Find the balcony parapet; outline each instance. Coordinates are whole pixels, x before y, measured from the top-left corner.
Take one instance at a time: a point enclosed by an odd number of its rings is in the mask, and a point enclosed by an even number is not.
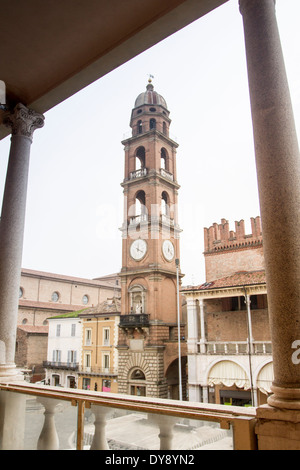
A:
[[[174,179],[174,178],[173,174],[163,168],[160,168],[160,172],[161,176],[171,181],[175,180]]]
[[[61,369],[67,369],[77,371],[79,366],[79,363],[71,362],[63,362],[47,361],[43,361],[43,366],[44,368]]]
[[[117,376],[118,374],[118,369],[116,368],[112,368],[96,367],[92,366],[94,367],[79,367],[78,370],[78,374],[82,375],[83,374],[93,375],[106,376]]]
[[[175,424],[180,423],[182,419],[186,420],[211,422],[220,425],[220,430],[227,430],[232,429],[233,443],[234,450],[256,450],[257,444],[254,428],[256,420],[256,408],[252,407],[246,408],[242,407],[189,402],[148,397],[140,397],[77,389],[52,387],[26,383],[0,383],[0,394],[11,392],[20,396],[35,397],[45,408],[43,429],[37,443],[37,447],[41,450],[58,450],[60,441],[56,438],[62,433],[56,431],[55,426],[59,427],[53,415],[60,409],[56,405],[67,402],[77,408],[77,427],[75,431],[76,439],[75,450],[82,450],[84,446],[84,410],[89,408],[96,417],[94,424],[94,430],[90,450],[103,450],[108,448],[106,430],[108,422],[107,417],[109,411],[130,411],[134,413],[140,413],[149,423],[157,427],[157,435],[160,442],[160,450],[172,450]],[[12,426],[19,426],[17,420],[6,429],[13,437]]]
[[[147,175],[147,168],[143,168],[130,172],[129,178],[130,180],[143,177]]]
[[[142,313],[140,314],[135,314],[121,315],[120,317],[120,321],[119,326],[127,328],[128,327],[140,327],[149,326],[149,321],[150,315],[148,314]]]
[[[253,342],[250,346],[250,351],[249,350],[249,344],[247,341],[223,342],[215,341],[210,341],[203,344],[201,342],[197,342],[198,352],[203,354],[203,350],[202,347],[205,346],[205,350],[204,354],[211,355],[248,355],[249,353],[256,355],[265,355],[263,354],[272,355],[272,343],[265,341],[257,341]]]

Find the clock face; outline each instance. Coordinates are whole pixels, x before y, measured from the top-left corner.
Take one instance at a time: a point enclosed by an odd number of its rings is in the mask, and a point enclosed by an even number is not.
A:
[[[165,240],[163,243],[163,247],[162,248],[163,250],[163,254],[166,260],[171,261],[174,257],[175,253],[175,249],[173,243],[169,240]]]
[[[130,253],[133,259],[137,260],[141,260],[145,255],[147,251],[147,244],[145,240],[141,239],[138,239],[132,242],[130,249]]]

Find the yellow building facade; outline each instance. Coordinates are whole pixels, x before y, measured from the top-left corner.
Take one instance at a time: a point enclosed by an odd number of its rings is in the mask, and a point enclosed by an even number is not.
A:
[[[117,298],[113,298],[101,303],[97,306],[86,309],[80,316],[82,323],[82,348],[81,363],[79,367],[78,380],[78,388],[90,390],[118,393],[118,352],[117,348],[120,311],[120,300]]]

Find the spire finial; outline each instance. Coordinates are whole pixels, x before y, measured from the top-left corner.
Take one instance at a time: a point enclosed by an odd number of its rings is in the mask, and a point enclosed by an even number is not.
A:
[[[149,90],[149,89],[153,89],[154,88],[152,82],[152,78],[153,80],[154,76],[150,74],[148,74],[148,83],[146,88]]]

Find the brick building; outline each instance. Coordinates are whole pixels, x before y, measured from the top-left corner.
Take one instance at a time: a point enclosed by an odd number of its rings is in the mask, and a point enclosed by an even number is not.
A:
[[[41,325],[37,326],[31,325],[20,325],[17,327],[16,348],[16,363],[23,373],[26,380],[34,382],[42,380],[45,375],[43,363],[47,356],[48,332],[48,325]]]
[[[176,259],[179,263],[179,237],[180,229],[177,216],[177,202],[179,185],[177,181],[176,162],[176,152],[178,144],[170,138],[169,129],[171,121],[165,99],[154,90],[150,79],[145,92],[140,93],[135,101],[131,116],[130,125],[132,129],[132,136],[122,142],[125,152],[124,179],[122,183],[124,194],[124,218],[122,228],[122,269],[120,273],[122,306],[121,307],[119,345],[119,392],[149,396],[178,398],[179,394],[178,353],[178,344],[174,337],[177,321],[177,272]],[[185,371],[186,356],[182,348],[182,370]]]
[[[27,269],[22,269],[19,292],[19,302],[17,326],[16,357],[16,366],[26,371],[28,380],[33,381],[39,380],[45,376],[43,366],[43,362],[47,360],[47,349],[49,318],[95,306],[120,292],[120,288],[118,275],[114,274],[94,279],[88,279]]]
[[[273,375],[271,341],[269,325],[266,282],[265,278],[263,248],[263,240],[259,216],[251,219],[252,234],[245,234],[244,221],[235,222],[235,231],[230,231],[228,222],[224,219],[220,223],[204,229],[206,282],[198,286],[188,286],[183,289],[187,302],[188,328],[188,360],[189,400],[244,405],[265,403],[270,390]]]
[[[94,390],[118,393],[118,350],[117,350],[121,304],[119,297],[112,297],[96,306],[85,309],[78,315],[82,324],[81,357],[78,373],[78,387],[87,390]]]

